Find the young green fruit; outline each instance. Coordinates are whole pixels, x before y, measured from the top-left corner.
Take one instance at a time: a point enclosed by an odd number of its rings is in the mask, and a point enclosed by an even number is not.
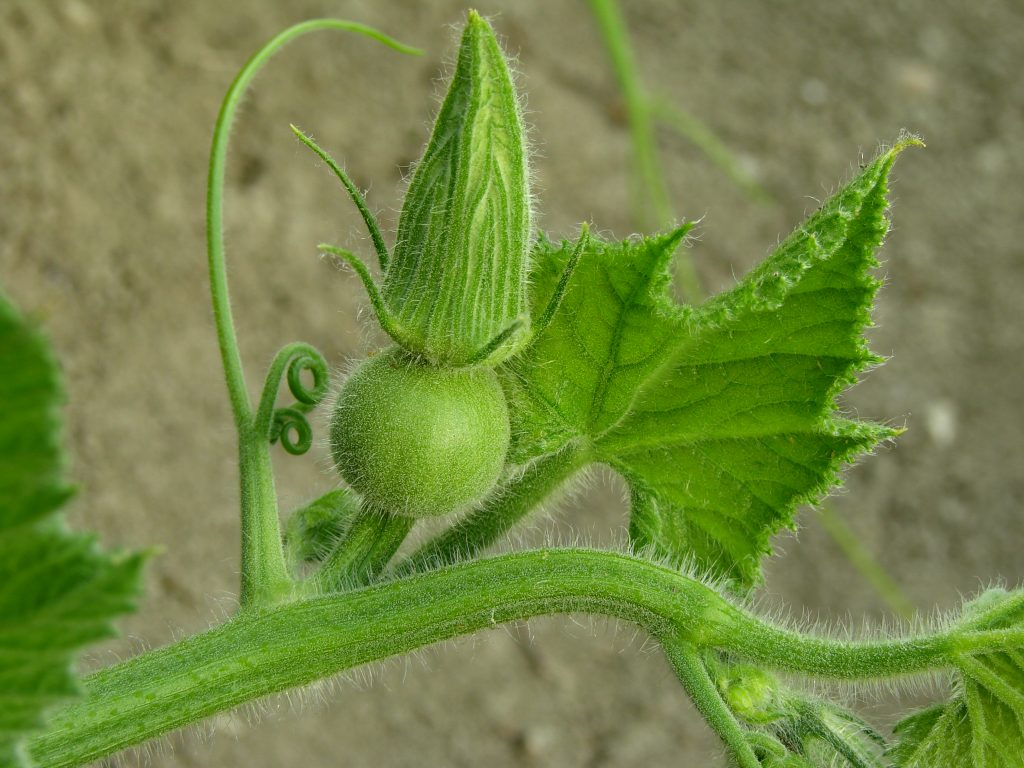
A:
[[[488,368],[443,368],[428,364],[397,347],[392,347],[362,363],[343,385],[334,406],[330,427],[330,443],[334,462],[343,479],[363,497],[367,506],[388,513],[417,517],[444,515],[482,500],[494,487],[504,466],[510,432],[506,399],[494,371]]]

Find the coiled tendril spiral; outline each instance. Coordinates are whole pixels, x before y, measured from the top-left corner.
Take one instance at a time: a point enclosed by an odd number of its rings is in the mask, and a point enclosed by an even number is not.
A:
[[[292,455],[301,455],[307,452],[312,444],[312,430],[306,415],[327,396],[329,385],[328,365],[324,357],[315,347],[303,342],[295,342],[284,347],[278,352],[268,370],[257,414],[254,422],[257,433],[264,435],[271,444],[280,442],[285,451]],[[282,378],[286,378],[289,391],[296,401],[296,405],[274,408]],[[313,375],[313,385],[310,389],[303,380],[303,374],[308,371]]]

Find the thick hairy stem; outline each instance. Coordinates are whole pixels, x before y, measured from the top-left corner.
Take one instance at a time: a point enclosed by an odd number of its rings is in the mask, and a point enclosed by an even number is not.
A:
[[[558,453],[543,458],[528,467],[522,475],[510,480],[492,494],[480,507],[424,545],[406,560],[395,566],[396,575],[403,575],[474,557],[491,545],[542,503],[566,481],[587,463],[588,458],[585,452],[570,446]]]
[[[866,678],[912,673],[945,666],[955,635],[943,634],[897,640],[854,643],[804,636],[767,625],[702,583],[677,572],[626,555],[588,550],[538,550],[479,560],[347,593],[311,598],[243,612],[220,627],[93,674],[84,681],[86,697],[56,714],[45,732],[31,740],[30,753],[40,766],[72,766],[96,759],[251,700],[338,673],[344,670],[512,620],[547,614],[581,612],[607,615],[635,623],[656,637],[671,638],[689,648],[717,648],[782,669],[831,678]]]
[[[264,435],[247,425],[239,431],[239,457],[242,542],[241,549],[241,576],[240,601],[243,608],[266,603],[272,603],[288,597],[292,591],[293,583],[288,573],[285,559],[278,515],[277,499],[270,454],[270,445]]]
[[[364,25],[334,19],[317,19],[294,25],[273,38],[251,57],[238,74],[225,95],[214,128],[208,173],[206,218],[209,273],[214,317],[229,396],[239,437],[242,509],[242,552],[241,601],[244,606],[278,598],[290,588],[280,537],[277,505],[266,438],[259,435],[267,420],[261,407],[259,427],[254,429],[252,406],[245,384],[244,373],[231,310],[226,270],[223,225],[223,198],[229,136],[236,112],[247,88],[263,64],[290,41],[314,31],[330,29],[355,32],[373,38],[401,52],[418,53],[417,49],[411,49]]]

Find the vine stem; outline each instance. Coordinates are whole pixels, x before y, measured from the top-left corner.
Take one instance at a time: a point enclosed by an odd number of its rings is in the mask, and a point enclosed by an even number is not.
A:
[[[509,480],[471,513],[427,542],[408,558],[394,566],[394,575],[402,576],[475,557],[507,533],[519,522],[547,499],[566,481],[590,461],[590,456],[585,449],[570,445],[559,452],[543,457],[526,468],[521,475]]]
[[[778,669],[833,679],[860,679],[913,673],[948,666],[958,631],[880,641],[848,642],[799,634],[769,624],[727,601],[710,587],[683,574],[624,554],[580,549],[554,549],[515,553],[469,562],[351,592],[298,600],[243,612],[214,629],[97,672],[84,680],[85,697],[55,715],[45,731],[30,740],[29,752],[40,766],[72,766],[96,759],[251,700],[333,675],[347,669],[510,621],[548,614],[584,612],[616,617],[636,624],[656,638],[671,638],[691,649],[716,649]],[[975,648],[980,652],[1002,649],[997,637],[990,646]]]
[[[240,600],[243,608],[262,602],[273,602],[290,594],[292,586],[286,567],[281,539],[276,496],[268,443],[261,425],[255,425],[232,314],[226,270],[223,227],[224,211],[223,199],[229,137],[237,110],[246,90],[261,67],[284,46],[297,38],[319,30],[341,30],[365,35],[403,53],[418,54],[419,50],[404,45],[366,25],[335,19],[314,19],[294,25],[272,38],[249,59],[232,82],[222,102],[213,133],[207,184],[206,229],[210,286],[214,318],[231,407],[238,432],[241,497],[242,550]]]
[[[707,723],[716,731],[731,753],[738,768],[761,768],[761,764],[747,739],[742,727],[723,700],[705,665],[700,651],[690,644],[671,636],[660,640],[666,656],[682,685]]]

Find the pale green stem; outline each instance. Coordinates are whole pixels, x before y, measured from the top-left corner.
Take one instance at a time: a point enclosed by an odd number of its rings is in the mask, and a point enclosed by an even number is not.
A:
[[[243,608],[259,602],[279,599],[290,591],[291,585],[284,559],[268,443],[265,436],[253,424],[252,406],[245,385],[245,377],[232,316],[226,271],[223,226],[223,200],[229,135],[237,109],[248,86],[263,64],[290,41],[314,31],[331,29],[355,32],[373,38],[401,52],[418,53],[369,27],[351,22],[331,19],[317,19],[294,25],[273,38],[248,60],[231,84],[224,98],[214,127],[207,185],[207,247],[213,312],[230,401],[239,437],[242,545],[240,598]]]
[[[848,642],[807,636],[773,627],[730,603],[706,585],[680,573],[624,554],[577,549],[531,551],[478,560],[351,592],[289,602],[243,612],[217,628],[100,671],[84,679],[85,697],[56,713],[44,732],[31,739],[28,750],[39,766],[72,766],[93,760],[254,699],[311,682],[357,666],[513,620],[548,614],[584,612],[616,617],[637,624],[657,638],[672,638],[685,646],[716,649],[779,669],[832,679],[862,679],[908,674],[947,666],[955,633],[880,641]],[[1000,650],[997,641],[984,650]]]
[[[394,515],[375,511],[363,510],[356,517],[342,539],[310,581],[311,588],[317,593],[345,590],[371,583],[384,569],[409,533],[415,521],[412,517]]]
[[[703,717],[722,739],[738,768],[761,768],[761,764],[746,737],[742,727],[723,700],[703,661],[701,652],[692,645],[672,636],[664,638],[659,638],[667,658],[677,677]]]
[[[406,560],[396,564],[395,575],[400,576],[475,557],[507,533],[528,514],[535,509],[589,461],[587,453],[570,446],[560,452],[540,459],[526,469],[524,473],[497,489],[481,506],[425,544]]]
[[[642,224],[661,226],[672,220],[674,214],[663,175],[659,166],[648,99],[642,88],[625,22],[615,0],[589,0],[591,8],[609,55],[614,73],[618,81],[626,107],[636,168],[647,197],[653,209],[653,216],[646,210],[638,211],[638,217]]]

